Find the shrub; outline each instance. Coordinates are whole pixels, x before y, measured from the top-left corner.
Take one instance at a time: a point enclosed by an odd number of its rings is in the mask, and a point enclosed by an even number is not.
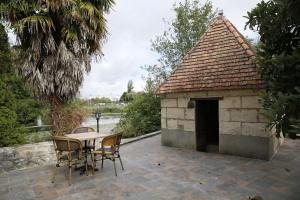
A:
[[[25,132],[24,128],[20,127],[17,122],[17,115],[15,111],[16,105],[16,101],[11,91],[8,90],[6,84],[4,84],[0,79],[0,133],[0,146],[8,146],[23,143],[25,142],[24,135],[25,137]]]
[[[122,113],[123,111],[123,109],[119,107],[114,106],[110,106],[108,107],[100,107],[99,109],[101,113]]]
[[[66,134],[70,133],[72,130],[81,125],[81,124],[88,116],[88,111],[79,105],[75,102],[73,102],[63,106],[61,112],[61,118],[60,123],[62,124],[63,132]]]
[[[116,128],[115,128],[114,132],[121,132],[124,137],[133,137],[149,133],[160,129],[160,98],[152,94],[144,93],[139,93],[135,98],[126,108],[125,111],[126,114],[122,116],[120,121]]]

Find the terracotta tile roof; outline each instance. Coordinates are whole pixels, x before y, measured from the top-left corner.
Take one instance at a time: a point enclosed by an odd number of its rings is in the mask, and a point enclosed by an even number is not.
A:
[[[258,67],[254,62],[255,53],[246,40],[232,24],[232,23],[223,16],[219,16],[195,46],[183,59],[176,69],[164,83],[162,83],[158,89],[158,94],[181,92],[220,90],[232,89],[255,88],[262,88],[263,84],[258,72]]]

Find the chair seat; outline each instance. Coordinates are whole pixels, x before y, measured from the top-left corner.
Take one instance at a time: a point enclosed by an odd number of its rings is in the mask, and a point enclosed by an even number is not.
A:
[[[100,155],[104,154],[108,155],[113,154],[112,148],[108,147],[106,148],[104,148],[104,152],[103,153],[101,149],[98,149],[92,152],[95,154],[102,154]]]

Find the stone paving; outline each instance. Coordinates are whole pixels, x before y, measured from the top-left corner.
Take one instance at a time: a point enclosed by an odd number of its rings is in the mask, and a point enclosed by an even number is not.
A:
[[[66,168],[62,168],[53,185],[50,180],[54,166],[50,165],[0,174],[0,200],[26,200],[37,199],[66,200],[70,199],[74,200],[81,199],[87,200],[96,199],[107,199],[160,200],[171,199],[177,200],[181,199],[218,200],[246,200],[251,196],[260,195],[266,200],[287,200],[300,199],[300,140],[287,140],[272,161],[257,160],[219,154],[206,153],[160,146],[160,135],[122,146],[121,151],[125,168],[123,172],[117,162],[118,176],[115,177],[112,163],[107,160],[104,164],[104,169],[97,172],[93,175],[85,176],[80,176],[78,171],[73,171],[73,184],[69,187],[66,177]]]

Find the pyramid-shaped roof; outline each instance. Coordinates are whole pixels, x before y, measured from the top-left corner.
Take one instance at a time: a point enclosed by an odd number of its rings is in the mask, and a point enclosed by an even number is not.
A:
[[[263,86],[261,78],[258,71],[258,67],[255,63],[255,53],[244,37],[239,32],[224,16],[220,15],[201,38],[199,42],[192,49],[183,59],[176,69],[165,82],[161,84],[158,90],[158,94],[182,92],[191,92],[216,90],[262,88]]]

